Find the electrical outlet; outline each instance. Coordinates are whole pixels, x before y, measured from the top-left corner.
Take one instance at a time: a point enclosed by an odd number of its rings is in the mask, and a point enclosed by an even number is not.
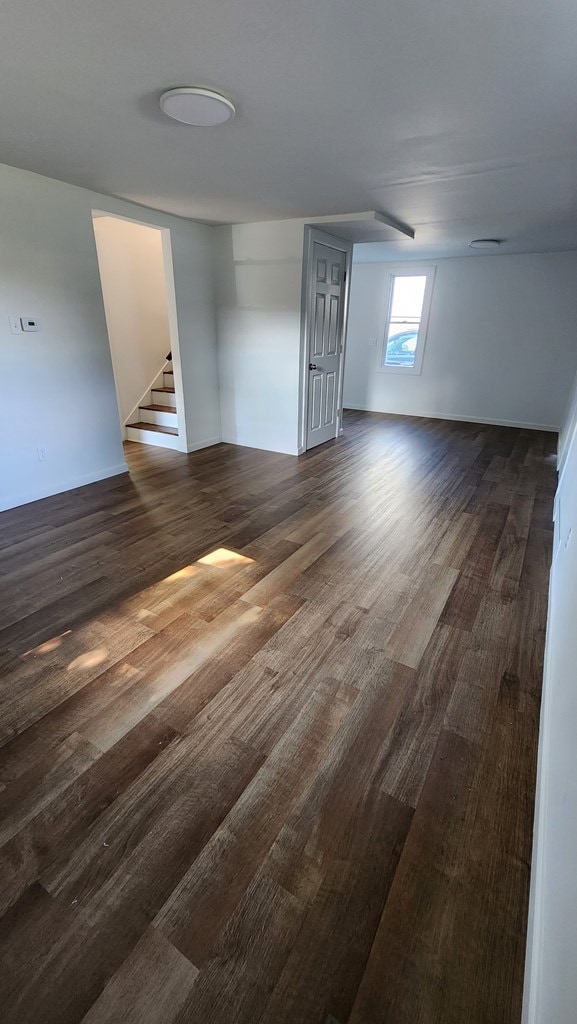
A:
[[[11,333],[14,335],[21,334],[22,332],[22,328],[19,316],[15,315],[8,315]]]
[[[45,447],[41,446],[40,445],[37,449],[38,460],[41,462],[46,461],[47,454],[46,449]]]
[[[377,337],[370,337],[368,343],[371,346],[376,346],[377,344]]]

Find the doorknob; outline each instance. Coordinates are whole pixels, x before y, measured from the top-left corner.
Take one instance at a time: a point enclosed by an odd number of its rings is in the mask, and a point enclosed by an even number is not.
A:
[[[316,365],[318,364],[310,363],[309,364],[309,370],[316,370],[320,368]]]

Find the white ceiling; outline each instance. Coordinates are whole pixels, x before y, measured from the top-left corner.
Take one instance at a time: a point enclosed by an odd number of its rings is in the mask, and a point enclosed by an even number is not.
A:
[[[430,0],[175,0],[169,4],[156,0],[9,0],[3,7],[0,47],[0,157],[2,161],[187,217],[224,222],[335,214],[370,209],[383,210],[416,228],[416,241],[398,241],[401,251],[426,255],[464,251],[471,237],[505,237],[504,251],[542,251],[577,247],[577,7],[573,0]],[[164,89],[181,83],[219,87],[237,103],[236,121],[219,128],[192,128],[164,119],[156,100]]]

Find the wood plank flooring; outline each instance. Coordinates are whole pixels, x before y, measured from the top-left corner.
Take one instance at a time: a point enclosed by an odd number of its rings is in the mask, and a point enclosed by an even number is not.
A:
[[[0,515],[0,1002],[3,1024],[480,1024],[520,1024],[538,724],[555,476],[555,435],[538,432],[348,412],[343,438],[296,458],[222,445],[190,455],[127,444],[131,473]]]

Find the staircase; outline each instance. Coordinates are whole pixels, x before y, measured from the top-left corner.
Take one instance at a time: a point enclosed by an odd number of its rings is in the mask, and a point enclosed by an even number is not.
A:
[[[173,371],[169,355],[165,366],[138,407],[126,423],[126,439],[151,445],[177,449],[179,436]]]

